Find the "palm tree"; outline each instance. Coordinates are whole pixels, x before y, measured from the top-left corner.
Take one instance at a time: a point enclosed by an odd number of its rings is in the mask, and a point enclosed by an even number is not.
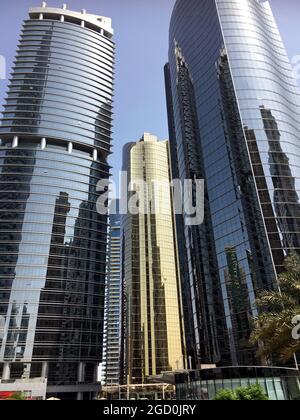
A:
[[[279,275],[279,286],[280,290],[264,292],[258,297],[257,306],[260,311],[260,315],[254,320],[254,330],[251,337],[252,344],[258,344],[260,349],[258,352],[258,356],[269,359],[273,356],[285,363],[291,361],[295,353],[300,352],[300,341],[293,338],[292,332],[294,327],[293,320],[295,317],[300,315],[300,256],[297,254],[293,254],[287,257],[284,264],[285,271]]]

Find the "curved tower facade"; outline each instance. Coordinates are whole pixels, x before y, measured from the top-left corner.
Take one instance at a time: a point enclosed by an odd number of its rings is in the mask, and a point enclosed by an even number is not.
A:
[[[108,156],[110,152],[112,117],[114,51],[110,18],[69,11],[65,6],[61,9],[49,8],[43,3],[43,7],[30,9],[29,18],[24,23],[11,78],[0,131],[0,377],[9,380],[43,377],[48,379],[48,394],[73,393],[81,398],[96,390],[97,367],[101,359],[102,348],[106,253],[107,219],[96,212],[96,202],[99,196],[96,186],[98,181],[109,177]]]
[[[256,0],[177,0],[171,20],[169,62],[165,69],[166,73],[171,145],[175,159],[175,170],[181,178],[204,178],[206,183],[205,223],[198,227],[185,227],[186,244],[189,278],[185,285],[191,290],[196,355],[190,350],[198,363],[216,363],[220,365],[253,365],[260,362],[255,359],[255,350],[249,344],[252,316],[256,316],[255,299],[259,290],[277,288],[277,276],[281,271],[284,257],[292,251],[300,252],[300,95],[285,49],[268,2]]]
[[[144,383],[147,377],[161,374],[162,372],[179,370],[186,368],[186,358],[181,298],[181,290],[179,282],[178,257],[172,208],[173,204],[170,186],[169,146],[168,141],[158,141],[157,137],[145,133],[139,142],[127,144],[124,148],[123,155],[123,170],[127,172],[130,192],[129,209],[128,214],[122,217],[123,263],[122,274],[125,306],[124,317],[125,325],[124,332],[125,345],[124,380],[132,383]]]

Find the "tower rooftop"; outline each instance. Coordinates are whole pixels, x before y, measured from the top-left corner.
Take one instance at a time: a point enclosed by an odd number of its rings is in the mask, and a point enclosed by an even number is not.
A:
[[[29,9],[29,14],[30,18],[37,18],[42,15],[44,19],[59,19],[63,16],[65,21],[81,24],[84,21],[85,26],[95,30],[103,30],[112,36],[114,32],[112,26],[112,22],[111,18],[106,17],[93,14],[89,14],[84,8],[81,12],[78,12],[68,10],[67,5],[63,3],[62,8],[48,7],[46,2],[43,2],[40,7],[33,7]]]

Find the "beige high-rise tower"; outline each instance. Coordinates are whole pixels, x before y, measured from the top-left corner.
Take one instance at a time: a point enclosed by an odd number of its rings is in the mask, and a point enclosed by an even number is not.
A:
[[[158,141],[157,137],[145,133],[139,142],[127,144],[124,149],[124,161],[123,168],[128,174],[128,182],[131,186],[131,203],[139,205],[138,211],[129,212],[123,219],[123,238],[124,260],[123,276],[125,300],[125,326],[124,330],[125,344],[125,367],[124,371],[131,383],[144,381],[147,376],[157,375],[164,371],[170,371],[184,368],[186,364],[185,345],[182,316],[181,293],[172,202],[172,192],[170,186],[170,170],[169,147],[168,141]],[[140,189],[139,200],[136,199],[136,193]],[[148,188],[141,190],[141,182]]]

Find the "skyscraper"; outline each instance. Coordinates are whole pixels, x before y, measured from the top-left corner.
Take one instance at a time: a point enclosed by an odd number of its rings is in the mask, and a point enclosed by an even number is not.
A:
[[[195,332],[188,353],[194,357],[196,363],[215,363],[219,365],[254,365],[262,362],[256,358],[256,349],[249,344],[252,317],[258,313],[254,302],[260,290],[276,288],[284,257],[292,251],[300,252],[299,208],[300,106],[299,88],[293,77],[291,67],[268,1],[250,0],[177,0],[170,24],[169,62],[165,67],[173,174],[183,179],[205,178],[205,222],[200,226],[188,226],[179,220],[179,230],[185,232],[186,256],[182,258],[183,270],[189,273],[188,278],[183,277],[183,289],[190,289],[192,302],[191,309]]]
[[[25,379],[43,377],[48,379],[48,394],[71,398],[90,398],[98,389],[96,382],[97,369],[102,354],[106,253],[107,217],[97,213],[96,204],[100,194],[97,190],[97,182],[109,176],[108,156],[110,152],[112,115],[114,52],[113,33],[110,18],[69,11],[65,8],[48,8],[44,2],[42,7],[32,8],[23,26],[18,50],[14,64],[0,132],[0,326],[0,375],[4,380]]]
[[[170,371],[186,367],[186,361],[184,331],[182,316],[181,290],[179,278],[178,258],[174,224],[172,196],[170,185],[169,149],[168,141],[159,142],[157,138],[149,134],[144,134],[140,142],[127,144],[124,148],[123,157],[123,170],[128,173],[129,197],[129,202],[136,202],[137,210],[129,206],[129,213],[122,218],[123,254],[123,274],[125,305],[125,376],[130,383],[143,383],[148,376],[157,375],[164,371]]]
[[[116,212],[112,211],[109,216],[108,254],[107,263],[106,288],[105,311],[104,344],[103,362],[104,366],[104,380],[107,385],[115,385],[120,383],[120,372],[121,324],[121,296],[122,298],[121,288],[121,216],[119,212],[119,200],[116,200],[115,208]]]

